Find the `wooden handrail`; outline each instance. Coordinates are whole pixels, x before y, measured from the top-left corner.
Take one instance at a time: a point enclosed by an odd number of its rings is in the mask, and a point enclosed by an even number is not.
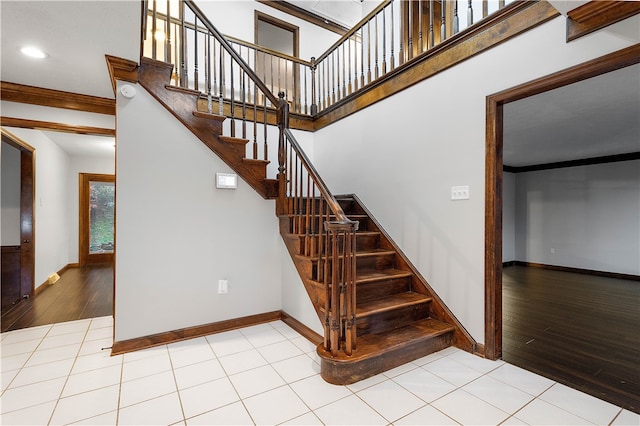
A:
[[[341,223],[351,223],[340,205],[331,193],[328,188],[311,162],[308,158],[291,132],[288,128],[284,130],[285,137],[298,154],[304,166],[313,178],[322,197],[326,199],[332,212],[336,215],[337,221]]]
[[[323,53],[317,58],[317,62],[321,61],[331,54],[331,52],[344,43],[348,39],[352,36],[370,20],[388,5],[388,4],[393,2],[395,0],[385,0],[357,23],[346,33],[337,41],[332,45]]]
[[[299,64],[304,66],[311,67],[313,64],[309,61],[269,49],[262,46],[251,43],[234,37],[233,36],[225,35],[224,37],[229,41],[236,44],[264,53]]]

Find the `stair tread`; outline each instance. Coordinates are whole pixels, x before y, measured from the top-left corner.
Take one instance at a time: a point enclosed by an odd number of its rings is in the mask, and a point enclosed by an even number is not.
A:
[[[248,158],[243,158],[242,161],[244,162],[258,164],[269,164],[270,162],[269,160],[265,160]]]
[[[217,137],[223,141],[227,143],[234,143],[242,145],[246,145],[249,141],[249,139],[234,137],[221,135]]]
[[[227,118],[226,117],[216,114],[201,111],[195,110],[194,110],[192,114],[197,117],[209,119],[217,121],[223,121]]]
[[[395,329],[373,334],[369,334],[358,337],[356,350],[350,357],[340,351],[336,357],[331,357],[332,361],[353,363],[358,362],[364,359],[370,358],[382,353],[393,351],[418,341],[425,341],[437,336],[456,331],[453,325],[431,318],[419,320]],[[321,346],[317,352],[322,355],[324,351]]]
[[[357,304],[356,313],[356,318],[389,311],[400,308],[428,302],[432,300],[430,297],[419,293],[411,292],[407,292],[403,293],[399,293]]]
[[[201,92],[200,91],[188,88],[181,87],[175,86],[168,84],[166,84],[165,87],[166,90],[174,91],[175,92],[179,92],[195,96],[200,96]]]
[[[359,273],[356,280],[358,284],[362,283],[366,283],[395,278],[411,277],[412,273],[408,271],[401,270],[389,268],[389,269],[369,271]]]

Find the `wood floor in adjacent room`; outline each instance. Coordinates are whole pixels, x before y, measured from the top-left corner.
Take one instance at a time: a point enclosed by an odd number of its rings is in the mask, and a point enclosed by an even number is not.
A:
[[[2,332],[48,324],[113,315],[113,264],[102,264],[69,269],[64,272],[58,281],[41,292],[38,296],[28,299],[23,299],[10,309],[3,313],[0,320]]]
[[[640,414],[640,282],[521,266],[504,267],[503,274],[503,360]]]

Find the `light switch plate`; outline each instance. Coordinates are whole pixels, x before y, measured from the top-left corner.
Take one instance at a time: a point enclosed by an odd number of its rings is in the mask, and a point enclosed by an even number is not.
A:
[[[469,186],[453,186],[455,187],[451,187],[451,200],[468,200],[469,198]]]

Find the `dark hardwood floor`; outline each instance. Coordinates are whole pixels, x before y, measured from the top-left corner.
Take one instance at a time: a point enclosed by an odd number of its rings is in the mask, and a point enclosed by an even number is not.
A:
[[[503,270],[503,360],[640,414],[640,282],[521,266],[509,266]]]
[[[22,300],[2,314],[0,322],[2,332],[36,326],[61,322],[113,315],[113,264],[101,264],[69,269],[62,274],[58,282],[50,286],[35,297]]]

